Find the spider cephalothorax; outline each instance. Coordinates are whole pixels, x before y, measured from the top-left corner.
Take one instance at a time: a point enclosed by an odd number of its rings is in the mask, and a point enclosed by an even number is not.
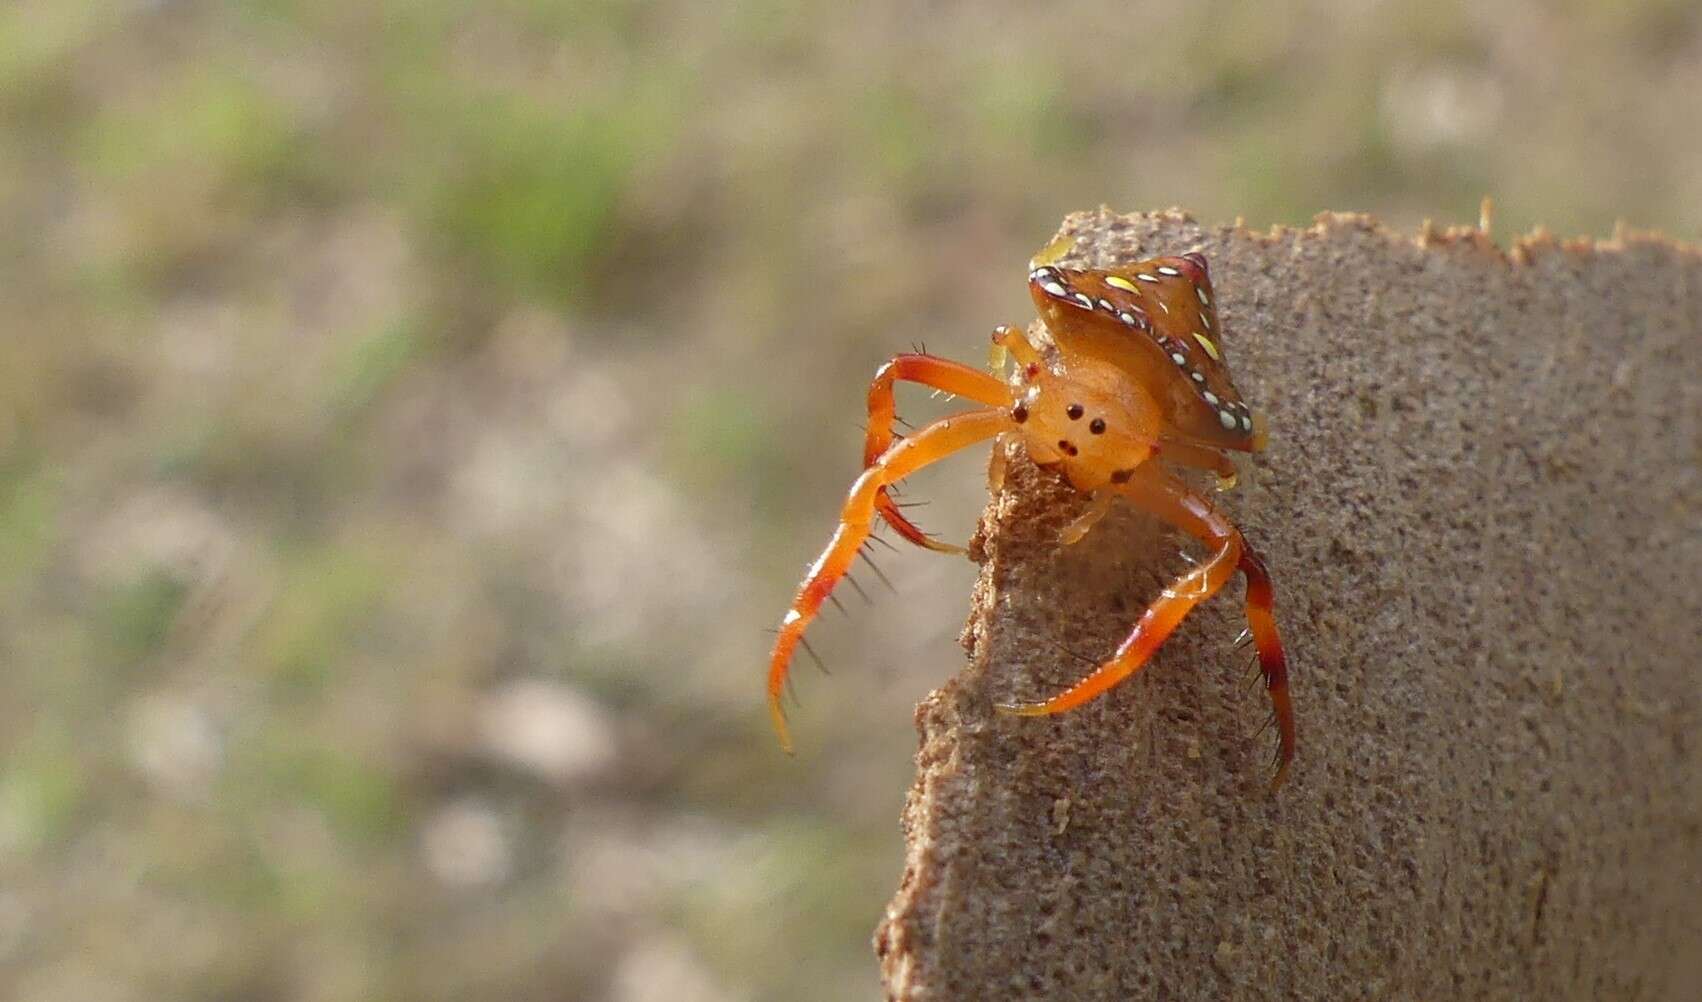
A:
[[[1193,607],[1213,595],[1239,570],[1247,577],[1247,616],[1279,732],[1274,788],[1284,780],[1294,753],[1295,735],[1283,649],[1274,621],[1272,584],[1261,560],[1230,522],[1165,464],[1210,470],[1232,483],[1236,469],[1227,451],[1259,451],[1266,442],[1264,423],[1245,405],[1222,356],[1221,333],[1207,262],[1198,252],[1103,269],[1070,269],[1037,259],[1029,274],[1029,290],[1056,351],[1050,358],[1015,327],[999,327],[993,334],[997,357],[1014,356],[1018,367],[1010,382],[950,360],[921,353],[898,355],[879,370],[870,388],[864,472],[853,485],[831,542],[809,571],[781,625],[768,677],[770,711],[783,746],[791,747],[780,699],[790,660],[808,624],[857,555],[878,516],[907,540],[938,551],[962,552],[932,539],[910,522],[889,496],[886,488],[921,467],[986,438],[1016,436],[1037,464],[1057,470],[1071,486],[1092,499],[1084,515],[1064,529],[1063,542],[1080,540],[1120,495],[1206,544],[1213,554],[1164,590],[1112,657],[1071,688],[1041,703],[1001,705],[1002,711],[1039,716],[1077,707],[1140,669]],[[985,405],[938,420],[901,439],[892,434],[896,380],[915,381]]]

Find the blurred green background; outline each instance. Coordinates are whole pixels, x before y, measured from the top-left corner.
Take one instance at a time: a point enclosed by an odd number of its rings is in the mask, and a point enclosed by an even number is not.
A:
[[[1607,234],[1619,218],[1695,240],[1702,216],[1702,14],[1686,2],[852,4],[254,0],[228,3],[11,0],[0,16],[0,998],[24,1000],[872,999],[879,993],[867,938],[901,870],[898,814],[911,773],[913,702],[955,670],[972,566],[914,551],[883,560],[900,592],[825,618],[811,635],[837,673],[800,672],[799,757],[782,757],[766,727],[761,690],[768,636],[858,464],[863,387],[877,363],[914,341],[975,362],[992,324],[1028,318],[1022,267],[1070,209],[1187,207],[1207,223],[1304,224],[1320,209],[1371,210],[1394,227],[1475,222],[1480,195],[1497,198],[1501,238],[1541,222],[1560,233]],[[930,529],[967,537],[984,487],[968,459],[918,484]]]

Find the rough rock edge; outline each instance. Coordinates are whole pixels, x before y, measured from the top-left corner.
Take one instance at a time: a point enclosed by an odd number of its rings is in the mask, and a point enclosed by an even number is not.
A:
[[[966,842],[979,836],[943,826],[962,823],[955,813],[938,809],[946,799],[965,796],[964,786],[980,778],[965,776],[960,760],[964,739],[997,724],[980,711],[965,713],[962,708],[988,703],[989,634],[1000,627],[997,552],[1014,505],[1028,508],[1026,518],[1063,522],[1074,499],[1025,463],[1017,463],[1006,491],[991,501],[971,546],[971,556],[984,567],[973,594],[973,609],[962,638],[971,666],[917,706],[918,774],[902,816],[909,850],[901,884],[874,939],[889,1000],[959,998],[964,986],[930,982],[929,969],[940,951],[975,950],[979,943],[938,942],[941,909],[1008,906],[1013,903],[955,900],[950,863]],[[1149,216],[1118,217],[1103,206],[1098,213],[1074,213],[1061,230],[1103,239],[1109,231],[1130,227],[1189,231],[1177,239],[1194,244],[1202,234],[1221,244],[1239,239],[1271,250],[1306,242],[1330,243],[1349,231],[1371,235],[1391,252],[1416,246],[1427,253],[1463,251],[1478,253],[1485,264],[1500,264],[1516,270],[1534,267],[1550,254],[1587,258],[1653,251],[1691,269],[1702,263],[1702,247],[1619,226],[1611,240],[1559,240],[1540,228],[1503,251],[1482,228],[1458,227],[1439,230],[1427,221],[1415,238],[1402,237],[1365,215],[1323,213],[1305,230],[1276,227],[1260,235],[1237,224],[1208,234],[1188,214],[1175,210]],[[1545,870],[1533,894],[1537,929],[1532,934],[1532,951],[1540,944],[1542,915],[1550,879]],[[1210,954],[1223,974],[1235,963],[1237,948],[1225,939]],[[1367,969],[1357,985],[1380,991],[1399,989]],[[1679,875],[1695,886],[1702,864],[1692,850]],[[1072,797],[1066,795],[1053,802],[1055,821],[1067,828]],[[1695,810],[1679,824],[1689,837],[1688,851],[1698,846]],[[1048,997],[1112,997],[1112,993],[1060,992],[1054,984],[1043,993]],[[1669,985],[1694,984],[1696,969],[1672,972]],[[1694,908],[1681,924],[1694,934],[1702,927]],[[1686,723],[1696,723],[1693,703],[1674,711]],[[1009,982],[998,989],[1005,998],[1024,994]],[[1160,988],[1173,982],[1161,973],[1145,983]],[[1678,780],[1698,789],[1695,768]],[[1305,633],[1287,624],[1290,647]],[[1637,989],[1661,984],[1658,971],[1650,983],[1637,981]],[[1307,707],[1301,704],[1304,759]],[[1193,888],[1209,899],[1216,887]],[[1408,916],[1417,923],[1428,918],[1421,910]],[[1694,567],[1689,574],[1692,592],[1698,583]],[[1702,654],[1702,644],[1692,643],[1692,656]],[[1216,601],[1220,608],[1234,602],[1221,596]],[[1219,299],[1226,291],[1219,275]],[[1591,983],[1575,978],[1578,989]]]

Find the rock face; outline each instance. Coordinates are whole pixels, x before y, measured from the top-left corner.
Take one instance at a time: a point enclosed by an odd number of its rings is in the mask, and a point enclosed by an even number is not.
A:
[[[1119,512],[1067,549],[1055,537],[1083,501],[1022,460],[987,510],[973,550],[983,569],[964,639],[971,665],[919,706],[919,774],[903,817],[910,851],[901,885],[876,936],[888,997],[895,1000],[1209,998],[1696,998],[1702,990],[1702,251],[1635,235],[1597,244],[1529,238],[1505,253],[1474,230],[1399,237],[1360,217],[1324,217],[1309,231],[1206,230],[1182,215],[1119,216],[1104,212],[1069,217],[1075,261],[1097,264],[1198,248],[1208,255],[1227,333],[1221,339],[1245,398],[1268,414],[1273,440],[1221,502],[1269,562],[1290,662],[1301,746],[1288,786],[1269,796],[1264,693],[1244,687],[1240,583],[1194,612],[1147,670],[1086,707],[1054,718],[1004,718],[992,704],[1057,692],[1113,648],[1179,562],[1181,542],[1136,512]]]

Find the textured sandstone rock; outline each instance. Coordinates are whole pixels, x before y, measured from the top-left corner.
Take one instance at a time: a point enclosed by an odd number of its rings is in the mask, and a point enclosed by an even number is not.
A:
[[[988,508],[974,548],[983,568],[965,638],[971,665],[919,707],[919,775],[905,812],[909,863],[876,941],[892,1000],[1042,998],[1698,998],[1702,980],[1702,253],[1651,237],[1568,244],[1532,237],[1505,254],[1474,231],[1399,237],[1360,217],[1326,217],[1306,232],[1205,229],[1180,215],[1121,217],[1103,211],[1070,217],[1080,260],[1101,263],[1199,247],[1209,256],[1238,386],[1270,419],[1274,439],[1223,503],[1269,560],[1292,667],[1301,749],[1288,787],[1268,797],[1264,694],[1244,688],[1239,581],[1188,619],[1148,670],[1087,707],[1057,718],[1010,719],[993,712],[993,701],[1053,693],[1114,647],[1177,561],[1178,541],[1135,512],[1119,512],[1073,548],[1054,539],[1082,503],[1024,461]]]

